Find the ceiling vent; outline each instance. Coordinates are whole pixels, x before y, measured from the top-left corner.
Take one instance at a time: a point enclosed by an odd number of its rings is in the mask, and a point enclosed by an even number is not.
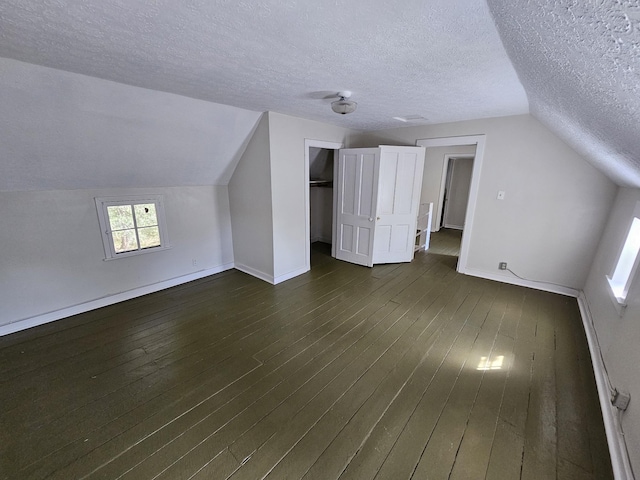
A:
[[[422,124],[430,122],[428,120],[428,119],[422,116],[418,115],[408,115],[403,117],[397,116],[398,117],[393,117],[393,119],[406,123],[418,123]]]

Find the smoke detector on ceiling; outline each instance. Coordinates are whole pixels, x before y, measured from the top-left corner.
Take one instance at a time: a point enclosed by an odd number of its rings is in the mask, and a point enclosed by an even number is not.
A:
[[[357,103],[348,99],[351,97],[352,91],[342,91],[337,93],[339,99],[331,103],[331,107],[334,112],[343,115],[351,113],[355,111],[357,107]]]

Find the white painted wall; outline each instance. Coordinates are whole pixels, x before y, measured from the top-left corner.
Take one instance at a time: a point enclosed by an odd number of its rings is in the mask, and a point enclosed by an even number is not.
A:
[[[584,292],[595,326],[607,370],[614,387],[631,394],[631,400],[628,410],[622,415],[622,422],[632,465],[635,472],[640,472],[640,383],[639,378],[640,346],[640,276],[636,275],[627,298],[628,307],[621,317],[615,308],[608,291],[609,287],[605,276],[611,274],[628,231],[636,203],[640,201],[640,189],[620,188],[586,283]]]
[[[507,261],[510,268],[523,277],[542,282],[541,288],[554,288],[553,283],[579,290],[583,287],[616,191],[615,185],[533,117],[529,115],[523,115],[389,130],[360,135],[351,141],[356,145],[386,143],[414,144],[418,139],[486,134],[486,146],[467,266],[469,273],[510,281],[515,279],[497,270],[499,261]],[[499,190],[506,191],[506,199],[502,201],[495,199]]]
[[[327,243],[332,243],[333,207],[333,187],[311,187],[309,192],[310,210],[310,232],[311,242],[320,241]],[[334,150],[310,147],[309,164],[309,179],[333,181],[334,173]]]
[[[305,175],[305,139],[321,140],[340,143],[345,142],[351,131],[345,128],[270,112],[269,119],[271,150],[271,175],[273,216],[274,274],[276,283],[300,274],[307,270],[305,248],[308,241],[306,237],[306,220],[305,191],[308,187]]]
[[[0,326],[27,319],[29,324],[55,319],[56,315],[88,309],[188,280],[234,266],[227,183],[260,117],[260,113],[180,96],[126,85],[72,73],[0,58],[0,242]],[[104,262],[94,196],[109,196],[119,194],[164,193],[169,236],[173,249]]]
[[[325,148],[309,147],[309,175],[310,179],[328,180],[332,181],[334,176],[334,150]]]
[[[311,230],[310,234],[311,238],[311,242],[318,241],[328,243],[332,243],[333,207],[333,188],[323,187],[312,187],[310,190],[310,218],[311,222],[310,226]]]
[[[0,178],[0,191],[49,190],[101,188],[135,188],[156,186],[203,185],[226,185],[245,147],[245,142],[260,117],[260,113],[167,93],[140,88],[77,74],[0,58],[0,156],[2,167]]]
[[[229,184],[229,193],[235,267],[273,284],[274,274],[272,198],[270,161],[269,114],[264,113],[237,166]]]
[[[217,271],[233,267],[233,255],[227,186],[201,186],[197,187],[182,187],[131,189],[108,189],[7,192],[0,193],[0,243],[2,251],[0,258],[0,326],[174,279],[213,269]],[[164,194],[165,213],[171,249],[108,261],[105,258],[94,198],[98,196],[152,194]]]

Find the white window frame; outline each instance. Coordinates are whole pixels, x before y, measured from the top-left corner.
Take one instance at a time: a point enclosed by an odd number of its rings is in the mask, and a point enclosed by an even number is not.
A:
[[[637,271],[640,263],[640,201],[635,206],[632,219],[627,231],[625,241],[618,255],[615,266],[611,274],[606,276],[609,286],[609,291],[619,314],[623,313],[626,306],[626,300],[628,293]]]
[[[95,200],[102,237],[105,255],[105,260],[110,260],[138,255],[165,250],[170,248],[166,225],[163,196],[158,194],[156,195],[143,195],[104,197],[96,197]],[[111,232],[107,208],[110,206],[143,204],[150,204],[151,202],[155,205],[157,219],[160,237],[160,245],[156,247],[146,248],[124,252],[116,253]]]

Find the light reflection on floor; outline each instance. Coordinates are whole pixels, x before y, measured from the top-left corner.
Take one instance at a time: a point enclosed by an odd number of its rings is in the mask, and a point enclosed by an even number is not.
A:
[[[498,370],[502,369],[504,362],[504,355],[494,356],[493,360],[488,357],[484,357],[486,356],[481,357],[480,361],[478,365],[477,370]]]

